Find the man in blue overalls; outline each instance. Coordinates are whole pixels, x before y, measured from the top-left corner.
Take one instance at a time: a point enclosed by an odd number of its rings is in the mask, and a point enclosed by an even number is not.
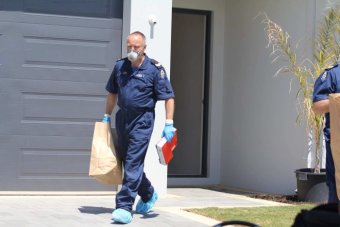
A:
[[[325,121],[324,133],[326,149],[326,182],[329,188],[328,199],[328,203],[338,203],[338,199],[336,189],[335,172],[335,168],[331,150],[331,145],[330,138],[331,140],[330,129],[330,125],[329,102],[329,94],[334,93],[340,93],[340,68],[338,64],[332,67],[325,70],[319,77],[316,81],[314,86],[313,99],[313,112],[320,114],[325,114]]]
[[[122,161],[124,169],[124,173],[122,187],[116,196],[116,208],[112,214],[112,218],[115,222],[127,224],[131,222],[132,218],[132,208],[137,194],[141,197],[136,207],[136,212],[143,214],[149,212],[154,205],[158,197],[151,183],[146,176],[144,172],[144,161],[153,129],[155,114],[154,108],[157,100],[165,100],[166,121],[162,136],[165,136],[169,142],[174,134],[173,120],[174,108],[174,93],[164,69],[159,63],[151,59],[144,53],[146,46],[146,39],[143,33],[137,31],[130,34],[127,39],[127,57],[117,61],[106,87],[108,92],[106,104],[106,112],[103,119],[104,122],[110,122],[110,117],[117,101],[119,109],[116,115],[116,126],[118,141],[117,152]]]

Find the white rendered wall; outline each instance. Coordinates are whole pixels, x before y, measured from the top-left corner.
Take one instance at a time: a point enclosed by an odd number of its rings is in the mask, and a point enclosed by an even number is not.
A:
[[[136,31],[140,31],[145,34],[147,41],[147,45],[146,52],[148,56],[160,62],[164,67],[170,76],[170,61],[171,39],[172,0],[124,0],[123,31],[122,54],[126,56],[126,38],[129,33]],[[167,187],[167,167],[160,165],[158,160],[158,156],[154,145],[160,139],[162,131],[164,127],[165,118],[164,101],[156,103],[156,116],[155,125],[145,162],[145,171],[147,176],[151,181],[159,195],[165,195]],[[153,30],[149,23],[149,16],[154,16],[158,22],[153,26]]]
[[[226,49],[224,91],[224,120],[223,125],[225,129],[222,157],[222,170],[221,183],[229,186],[265,192],[288,194],[293,194],[296,187],[295,169],[307,167],[307,144],[305,127],[296,125],[297,110],[296,95],[297,88],[296,83],[292,83],[292,90],[289,94],[290,78],[286,73],[276,78],[272,77],[284,62],[271,63],[272,58],[268,57],[272,49],[266,49],[267,44],[261,17],[254,18],[261,12],[266,12],[271,19],[281,25],[284,30],[288,31],[292,38],[292,45],[299,43],[298,56],[311,58],[311,40],[314,36],[316,13],[316,1],[306,0],[282,0],[278,1],[264,0],[251,1],[247,0],[227,0],[226,17],[225,23],[226,29]]]

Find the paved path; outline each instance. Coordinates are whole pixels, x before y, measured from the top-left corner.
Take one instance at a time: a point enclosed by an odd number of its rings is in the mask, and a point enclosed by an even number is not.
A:
[[[45,196],[35,195],[26,196],[12,195],[2,195],[0,198],[0,226],[19,227],[41,227],[54,227],[101,226],[122,226],[111,221],[111,215],[114,205],[114,195],[110,196],[106,195],[63,195],[53,196],[49,195]],[[161,227],[195,227],[212,226],[218,223],[218,221],[190,213],[185,211],[184,208],[221,207],[236,207],[265,206],[278,205],[278,203],[262,200],[249,198],[244,196],[220,192],[197,188],[170,188],[166,197],[159,198],[153,211],[146,215],[134,214],[132,223],[125,226],[134,227],[150,226]]]

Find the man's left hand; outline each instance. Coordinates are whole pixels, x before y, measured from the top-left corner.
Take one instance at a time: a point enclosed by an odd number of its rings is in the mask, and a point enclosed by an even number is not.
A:
[[[166,123],[162,134],[162,137],[165,137],[168,142],[170,142],[173,137],[175,132],[175,128],[173,127],[173,123]]]

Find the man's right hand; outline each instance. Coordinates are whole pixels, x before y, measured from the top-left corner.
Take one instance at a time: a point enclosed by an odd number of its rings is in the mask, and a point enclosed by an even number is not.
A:
[[[104,114],[104,116],[102,120],[103,123],[111,123],[111,119],[110,115],[106,114]]]

